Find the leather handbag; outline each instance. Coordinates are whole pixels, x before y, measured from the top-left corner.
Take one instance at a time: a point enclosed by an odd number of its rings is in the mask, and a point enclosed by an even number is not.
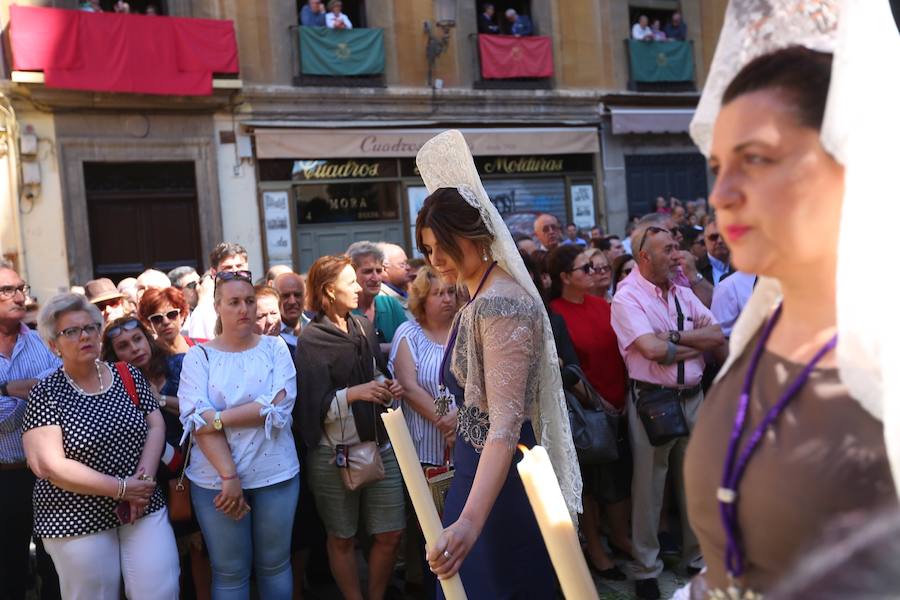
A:
[[[682,393],[678,390],[661,386],[656,389],[640,390],[635,385],[636,406],[637,413],[643,425],[649,441],[652,446],[661,446],[675,439],[689,436],[689,430],[682,403]],[[684,328],[684,316],[676,293],[672,291],[677,313],[677,330],[681,332]],[[677,366],[677,381],[679,386],[683,386],[685,381],[685,367],[683,361],[678,361]]]
[[[641,390],[635,389],[637,413],[642,423],[651,446],[661,446],[675,439],[689,436],[689,430],[683,408],[681,396],[677,390],[659,387],[659,389],[649,390]]]
[[[191,450],[193,446],[193,435],[189,439],[185,458],[180,475],[177,479],[172,479],[168,481],[168,512],[170,521],[174,523],[185,523],[191,521],[193,515],[190,491],[190,488],[184,485],[185,472],[189,461]]]
[[[385,473],[378,442],[378,429],[376,425],[375,430],[376,441],[359,442],[355,444],[334,444],[335,454],[333,462],[339,469],[344,487],[349,491],[355,491],[385,478]],[[338,415],[341,425],[342,440],[344,436],[343,419],[340,412],[340,403],[338,403]],[[374,403],[372,409],[377,422]]]
[[[618,441],[620,426],[622,426],[623,414],[604,399],[589,382],[579,366],[569,365],[565,368],[576,375],[587,392],[589,403],[594,406],[588,408],[584,407],[577,397],[570,390],[565,390],[565,394],[573,439],[579,461],[583,465],[593,465],[616,461],[619,457]]]
[[[380,455],[380,451],[377,442],[369,441],[350,445],[340,445],[336,448],[346,448],[345,465],[340,469],[343,485],[349,491],[354,491],[383,479],[385,475],[383,463]]]
[[[179,478],[168,480],[168,512],[170,521],[174,523],[189,522],[192,517],[192,509],[190,491],[183,483],[193,441],[191,437],[188,442],[188,447]],[[136,407],[140,407],[140,402],[133,377],[124,362],[117,362],[115,365],[127,393]]]

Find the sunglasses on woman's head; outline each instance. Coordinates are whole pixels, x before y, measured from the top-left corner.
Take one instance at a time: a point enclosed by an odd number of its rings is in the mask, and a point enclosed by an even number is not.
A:
[[[223,271],[217,272],[215,279],[216,288],[219,282],[240,281],[244,281],[248,283],[252,286],[252,273],[248,270],[240,270],[236,271]]]
[[[124,332],[133,331],[139,327],[139,322],[135,319],[131,319],[108,330],[106,337],[111,340],[117,337]]]
[[[175,321],[179,316],[181,312],[179,309],[174,309],[164,313],[157,313],[149,316],[148,320],[155,326],[162,324],[164,318],[170,321]]]

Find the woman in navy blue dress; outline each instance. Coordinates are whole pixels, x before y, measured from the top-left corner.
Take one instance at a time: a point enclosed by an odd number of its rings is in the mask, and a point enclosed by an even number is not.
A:
[[[458,132],[446,132],[425,145],[418,158],[420,172],[431,192],[417,218],[417,243],[429,263],[445,282],[458,282],[467,288],[470,299],[455,318],[441,368],[443,389],[436,401],[439,413],[455,402],[458,409],[457,441],[454,448],[455,475],[446,500],[443,521],[445,529],[428,554],[430,567],[441,579],[459,573],[469,599],[549,599],[556,596],[556,581],[546,549],[514,463],[521,458],[516,445],[534,446],[538,440],[548,448],[564,493],[574,513],[579,507],[580,477],[562,398],[558,364],[547,315],[510,236],[484,192],[465,142]]]

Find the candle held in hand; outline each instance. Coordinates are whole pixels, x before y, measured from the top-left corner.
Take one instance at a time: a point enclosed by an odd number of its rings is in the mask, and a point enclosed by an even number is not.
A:
[[[546,450],[540,446],[536,446],[530,450],[520,444],[519,448],[525,457],[516,465],[539,526],[540,530],[565,597],[569,600],[598,600],[597,590],[589,571],[579,543],[574,524],[568,511],[556,476]]]
[[[382,417],[415,511],[428,546],[433,546],[438,540],[444,528],[439,517],[404,417],[401,409],[393,410],[389,409]],[[440,581],[446,600],[467,600],[459,574]]]

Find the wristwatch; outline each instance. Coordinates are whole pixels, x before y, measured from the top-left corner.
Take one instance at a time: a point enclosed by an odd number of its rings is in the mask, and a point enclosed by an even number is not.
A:
[[[8,390],[7,387],[8,382],[7,381],[4,381],[0,382],[0,396],[9,396]]]
[[[668,333],[668,340],[672,343],[676,345],[680,343],[681,335],[679,331],[675,330],[670,330]]]
[[[221,420],[221,411],[216,411],[214,415],[213,426],[214,430],[219,431],[223,430],[223,424]]]

